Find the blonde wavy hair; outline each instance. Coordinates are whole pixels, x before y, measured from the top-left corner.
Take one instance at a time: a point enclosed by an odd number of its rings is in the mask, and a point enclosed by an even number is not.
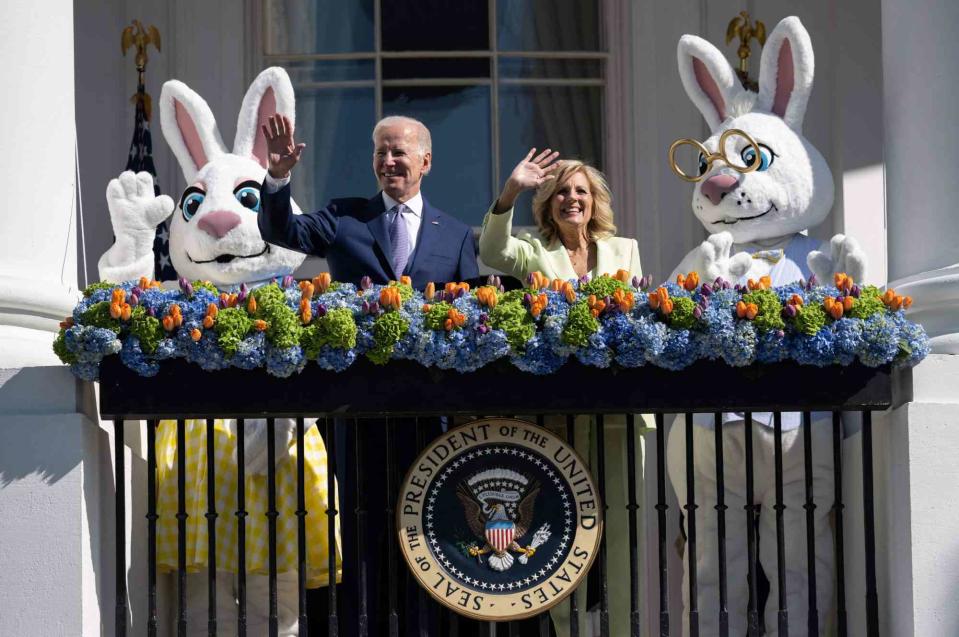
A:
[[[563,184],[576,173],[583,173],[588,182],[593,201],[591,218],[587,227],[588,238],[592,241],[615,236],[616,230],[613,211],[611,205],[612,196],[605,176],[599,170],[579,160],[560,160],[554,174],[555,178],[544,182],[535,192],[532,203],[533,217],[544,239],[549,243],[559,236],[559,229],[550,212],[550,201]]]

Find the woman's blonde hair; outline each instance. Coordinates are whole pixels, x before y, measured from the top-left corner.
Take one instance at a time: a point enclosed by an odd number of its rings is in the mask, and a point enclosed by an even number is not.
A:
[[[611,193],[605,177],[599,170],[578,160],[560,160],[554,174],[555,178],[545,182],[537,189],[532,202],[533,217],[544,239],[549,243],[559,236],[559,230],[550,212],[550,201],[563,184],[576,173],[584,174],[588,182],[593,200],[592,215],[587,227],[588,238],[592,241],[615,236],[616,230],[611,202]]]

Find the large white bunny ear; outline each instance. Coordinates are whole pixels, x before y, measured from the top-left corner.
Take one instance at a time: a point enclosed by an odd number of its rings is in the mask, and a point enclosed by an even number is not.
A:
[[[772,32],[762,50],[759,83],[759,95],[756,106],[758,110],[764,110],[778,115],[795,131],[800,132],[814,77],[814,53],[808,33],[796,16],[783,18]]]
[[[187,183],[191,183],[200,169],[217,156],[226,153],[226,149],[216,125],[215,119],[206,101],[181,81],[171,80],[163,84],[160,101],[161,128],[164,136],[178,160]]]
[[[251,158],[265,168],[268,164],[266,141],[260,126],[266,123],[269,117],[275,113],[287,116],[295,124],[295,99],[292,84],[285,70],[280,67],[270,67],[260,73],[249,88],[244,98],[238,118],[236,135],[233,148],[233,154]]]
[[[702,114],[711,130],[715,130],[732,112],[734,106],[740,99],[744,91],[738,81],[731,67],[720,51],[710,43],[696,36],[687,34],[680,38],[677,50],[677,58],[681,80],[688,96]]]

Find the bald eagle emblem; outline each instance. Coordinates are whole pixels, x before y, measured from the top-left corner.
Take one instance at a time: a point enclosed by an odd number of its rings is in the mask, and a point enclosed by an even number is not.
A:
[[[515,471],[504,468],[494,468],[479,472],[458,485],[456,494],[462,505],[469,528],[478,540],[468,547],[468,554],[482,561],[482,556],[489,554],[487,563],[491,569],[501,572],[509,569],[515,563],[511,552],[519,554],[520,564],[526,564],[540,546],[548,540],[550,533],[548,524],[543,524],[534,534],[532,540],[525,548],[519,543],[527,534],[533,521],[535,503],[540,490],[540,484]]]

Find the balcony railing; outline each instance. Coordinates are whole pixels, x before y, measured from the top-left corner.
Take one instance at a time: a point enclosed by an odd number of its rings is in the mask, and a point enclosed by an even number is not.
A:
[[[535,376],[498,363],[467,374],[425,368],[412,362],[394,361],[381,368],[360,359],[342,374],[309,367],[291,378],[279,379],[261,371],[226,370],[210,373],[181,361],[164,362],[158,376],[146,379],[127,370],[114,358],[107,358],[101,368],[100,412],[116,423],[116,538],[126,538],[122,420],[148,420],[148,543],[132,549],[148,553],[148,580],[129,589],[149,596],[148,631],[157,632],[156,503],[154,429],[158,419],[238,418],[238,453],[242,453],[243,418],[297,418],[299,611],[301,636],[308,634],[307,624],[323,623],[331,635],[351,623],[372,635],[380,618],[366,616],[365,590],[343,591],[344,584],[327,587],[326,618],[307,613],[305,516],[317,512],[305,511],[303,487],[304,418],[315,418],[328,448],[330,501],[337,472],[333,419],[345,419],[360,435],[381,438],[388,451],[385,471],[388,499],[382,510],[359,493],[355,510],[329,509],[329,547],[335,543],[335,517],[343,515],[346,527],[365,537],[370,525],[393,524],[397,480],[408,468],[397,466],[390,451],[399,433],[396,419],[441,416],[461,421],[488,416],[530,416],[542,423],[545,416],[566,415],[568,440],[574,439],[573,414],[597,415],[598,463],[593,469],[602,497],[605,487],[604,414],[626,414],[629,545],[629,582],[608,582],[605,538],[593,567],[600,575],[588,581],[598,594],[601,635],[609,635],[608,587],[629,588],[631,635],[641,635],[641,575],[638,557],[636,476],[635,413],[655,413],[655,459],[658,596],[659,634],[698,633],[696,560],[690,560],[688,583],[690,606],[681,618],[669,613],[668,582],[683,575],[669,571],[667,555],[667,519],[683,513],[690,554],[695,555],[697,518],[718,517],[719,623],[721,635],[728,632],[725,519],[736,514],[747,516],[749,579],[749,635],[759,634],[761,622],[756,589],[759,565],[754,523],[759,509],[753,502],[752,412],[774,412],[776,441],[780,440],[782,412],[801,412],[806,485],[805,518],[810,534],[815,507],[829,507],[834,515],[836,582],[836,625],[840,635],[846,634],[845,578],[864,578],[868,635],[879,635],[879,609],[886,592],[877,590],[873,511],[872,414],[912,400],[911,372],[907,369],[859,366],[817,368],[784,363],[737,368],[714,362],[699,362],[678,373],[656,368],[602,370],[569,362],[554,375]],[[747,511],[728,510],[723,501],[723,441],[716,427],[717,507],[698,511],[692,496],[683,511],[671,510],[666,495],[665,414],[685,413],[687,459],[692,458],[692,413],[707,413],[720,422],[722,412],[745,412]],[[777,604],[780,636],[787,625],[814,630],[826,621],[815,603],[816,575],[811,576],[807,617],[790,616],[785,593],[782,481],[782,453],[775,457],[778,572],[766,575],[778,579],[780,595],[766,604]],[[816,503],[812,488],[811,412],[832,412],[832,449],[835,492],[832,501]],[[863,493],[843,494],[841,411],[862,413]],[[393,583],[406,574],[397,547],[391,544],[387,563],[390,592],[385,623],[391,635],[404,634],[396,617],[403,613]],[[126,635],[128,611],[126,548],[121,540],[116,547],[116,635]],[[234,514],[239,528],[239,618],[245,617],[243,539],[245,514],[240,486],[238,511],[208,513],[211,548],[215,545],[216,515]],[[186,515],[181,506],[177,610],[177,634],[186,634],[186,612],[183,522]],[[866,528],[862,537],[848,537],[843,525],[844,498],[862,498]],[[482,634],[551,634],[548,612],[529,621],[501,628],[491,622]],[[863,542],[866,564],[864,573],[845,573],[844,546],[847,541]],[[271,632],[276,635],[276,539],[270,532]],[[467,634],[466,626],[476,623],[446,612],[443,634]],[[266,514],[272,532],[277,524],[271,444],[268,461],[271,510]],[[355,595],[360,597],[358,616],[338,615],[337,598]],[[361,443],[349,453],[357,476],[383,467],[364,467],[362,457],[354,456]],[[572,603],[570,634],[577,635],[579,609]],[[807,542],[807,565],[815,565],[815,542]],[[215,604],[210,604],[209,634],[216,634]],[[421,590],[417,602],[423,609],[436,604]],[[211,555],[208,577],[214,591],[215,555]],[[416,425],[420,449],[426,444],[423,427]],[[243,457],[238,458],[238,484],[243,485]],[[693,482],[692,463],[686,462],[687,485]],[[330,551],[330,572],[335,572],[334,551]]]

